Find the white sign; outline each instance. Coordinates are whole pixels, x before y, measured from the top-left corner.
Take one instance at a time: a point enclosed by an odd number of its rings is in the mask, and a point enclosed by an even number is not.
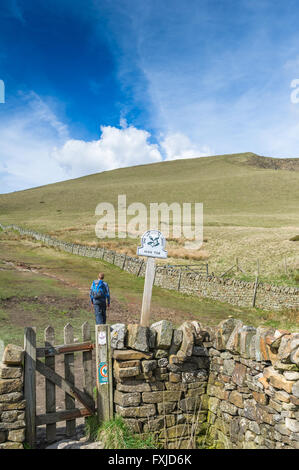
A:
[[[104,331],[100,331],[102,332],[99,332],[98,337],[98,344],[101,345],[105,345],[106,343],[106,333]]]
[[[144,256],[156,258],[167,258],[167,252],[165,249],[166,242],[165,238],[161,232],[157,230],[149,230],[142,235],[141,242],[141,246],[137,248],[137,254],[140,256]]]

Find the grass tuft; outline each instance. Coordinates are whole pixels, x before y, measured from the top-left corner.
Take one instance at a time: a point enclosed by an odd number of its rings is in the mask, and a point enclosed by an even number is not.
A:
[[[97,440],[103,442],[105,449],[154,449],[158,447],[152,435],[150,434],[146,437],[142,436],[142,437],[135,434],[131,431],[121,416],[116,415],[114,419],[108,421],[102,424],[98,430],[97,435]]]

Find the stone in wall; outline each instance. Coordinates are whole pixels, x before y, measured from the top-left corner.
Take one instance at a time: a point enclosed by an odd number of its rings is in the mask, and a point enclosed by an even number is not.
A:
[[[20,347],[9,344],[5,348],[0,366],[0,449],[22,449],[25,438],[25,409],[26,405],[23,394],[23,369],[22,365],[24,352]]]
[[[111,326],[111,347],[114,349],[124,349],[125,347],[125,340],[127,332],[127,328],[125,324],[118,323]]]
[[[271,449],[278,448],[299,449],[299,409],[298,390],[299,370],[296,361],[296,353],[299,347],[298,334],[270,328],[259,328],[255,329],[243,326],[228,319],[220,324],[216,333],[216,339],[209,349],[210,361],[210,367],[207,393],[209,397],[209,422],[208,433],[218,447],[233,448],[260,448]],[[227,333],[231,330],[231,335],[227,339]],[[233,323],[236,327],[232,330]]]

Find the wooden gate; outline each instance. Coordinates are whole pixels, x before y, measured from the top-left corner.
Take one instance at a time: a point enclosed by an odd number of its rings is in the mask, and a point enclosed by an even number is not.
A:
[[[82,342],[74,342],[72,325],[68,324],[64,327],[64,345],[55,345],[55,330],[50,326],[45,329],[44,336],[45,343],[44,347],[36,347],[36,328],[25,328],[24,342],[25,358],[24,381],[24,391],[26,402],[26,440],[32,449],[36,447],[36,426],[46,425],[46,440],[50,443],[56,440],[56,422],[66,421],[66,433],[69,438],[75,434],[76,424],[76,418],[86,417],[95,414],[95,403],[93,397],[93,379],[92,352],[94,345],[91,341],[91,332],[89,323],[85,322],[82,326]],[[46,414],[36,415],[36,371],[45,377],[45,394]],[[82,353],[83,377],[83,390],[78,389],[75,385],[74,353]],[[56,387],[61,388],[65,393],[65,411],[56,411]],[[64,354],[64,378],[55,371],[55,356]],[[74,400],[78,400],[84,407],[76,408]]]

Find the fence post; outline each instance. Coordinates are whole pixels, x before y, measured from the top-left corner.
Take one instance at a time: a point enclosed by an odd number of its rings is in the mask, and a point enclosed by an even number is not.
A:
[[[26,402],[26,441],[33,450],[36,445],[36,332],[34,328],[26,327],[24,335],[24,348],[25,352],[24,361],[24,395]]]
[[[110,334],[110,325],[96,325],[95,330],[96,354],[96,371],[97,379],[96,377],[97,389],[97,411],[99,424],[100,423],[113,418],[113,379]]]
[[[143,266],[144,261],[142,259],[141,261],[137,275],[138,278],[141,272],[141,270]]]
[[[181,268],[179,274],[178,285],[177,290],[179,291],[180,290],[181,278],[182,274],[182,270]]]

